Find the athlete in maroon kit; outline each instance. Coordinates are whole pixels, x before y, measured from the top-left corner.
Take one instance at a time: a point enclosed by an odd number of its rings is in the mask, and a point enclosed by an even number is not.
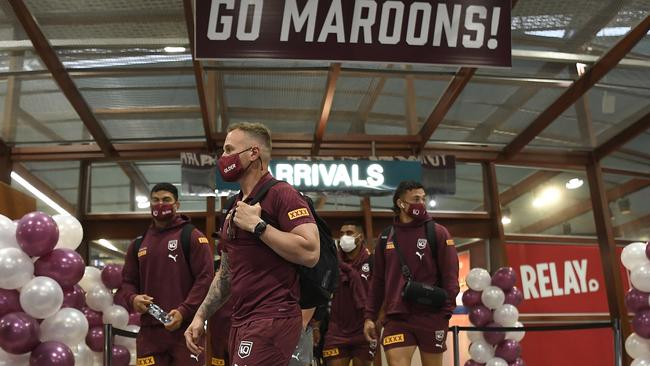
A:
[[[319,259],[319,234],[312,214],[304,198],[288,183],[279,183],[270,188],[264,199],[260,203],[253,205],[248,204],[264,184],[274,178],[267,172],[271,154],[271,143],[270,132],[264,125],[252,123],[240,123],[230,127],[224,145],[224,152],[219,161],[219,170],[225,181],[237,181],[242,189],[236,203],[227,215],[220,234],[221,242],[225,244],[220,267],[207,295],[185,333],[187,347],[194,353],[199,353],[203,348],[199,345],[203,330],[203,323],[232,296],[233,305],[232,324],[229,340],[231,364],[242,366],[282,366],[287,365],[298,342],[302,327],[301,311],[299,305],[299,281],[295,264],[314,267]]]
[[[341,271],[339,285],[332,300],[330,320],[323,350],[323,356],[326,360],[328,366],[348,366],[353,359],[353,366],[369,366],[374,357],[376,342],[372,347],[363,335],[364,317],[364,309],[371,278],[370,252],[365,246],[363,231],[360,225],[356,223],[345,223],[340,230],[339,250],[340,256],[339,266]]]
[[[128,248],[123,269],[123,283],[118,296],[122,297],[131,308],[141,314],[141,328],[136,340],[138,365],[203,365],[204,354],[191,354],[185,346],[181,326],[189,323],[207,292],[214,275],[213,261],[208,239],[197,228],[192,231],[189,246],[189,258],[185,258],[181,240],[181,229],[190,222],[188,217],[176,214],[179,205],[177,188],[167,182],[155,185],[151,192],[150,198],[153,223],[146,232],[137,253],[133,242]],[[165,326],[147,313],[147,305],[156,303],[172,317],[172,321]]]
[[[446,349],[445,344],[449,320],[455,305],[455,299],[459,291],[458,276],[458,259],[454,243],[445,227],[435,224],[436,248],[430,245],[426,231],[426,223],[432,220],[426,210],[426,195],[421,183],[407,181],[400,183],[393,197],[394,211],[397,215],[393,224],[393,232],[385,241],[385,249],[378,244],[374,256],[373,278],[365,313],[364,333],[369,340],[377,339],[375,324],[380,308],[384,304],[386,319],[384,326],[382,342],[389,366],[409,366],[415,350],[419,346],[422,366],[442,366],[442,354]],[[437,308],[410,302],[402,298],[402,293],[406,280],[403,275],[395,243],[396,241],[415,282],[438,286],[446,291],[447,299],[443,307]]]

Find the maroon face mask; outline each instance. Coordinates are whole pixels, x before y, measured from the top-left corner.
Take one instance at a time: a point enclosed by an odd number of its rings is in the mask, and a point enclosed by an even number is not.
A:
[[[219,171],[224,181],[229,182],[237,181],[243,174],[247,170],[242,167],[242,163],[240,158],[240,154],[244,152],[248,151],[252,149],[252,147],[242,151],[238,153],[231,154],[226,156],[221,156],[218,160]]]
[[[159,203],[151,206],[151,213],[154,219],[164,221],[171,219],[174,215],[173,203]]]
[[[410,216],[415,220],[417,221],[421,221],[426,219],[430,216],[429,215],[424,204],[425,203],[411,203],[408,208],[407,213]]]

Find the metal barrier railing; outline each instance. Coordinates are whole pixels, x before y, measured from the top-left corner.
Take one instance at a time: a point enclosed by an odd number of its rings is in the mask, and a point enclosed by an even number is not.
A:
[[[113,335],[117,335],[132,338],[136,338],[138,333],[133,332],[124,330],[118,328],[114,328],[111,324],[104,324],[104,343],[103,362],[103,366],[112,366],[112,355],[113,339]]]
[[[595,329],[612,328],[614,335],[614,366],[622,366],[622,338],[619,320],[613,322],[600,322],[585,324],[569,324],[542,326],[508,327],[479,327],[453,326],[449,328],[453,335],[454,366],[460,366],[459,337],[459,331],[465,331],[496,332],[549,331],[559,331],[576,330]]]

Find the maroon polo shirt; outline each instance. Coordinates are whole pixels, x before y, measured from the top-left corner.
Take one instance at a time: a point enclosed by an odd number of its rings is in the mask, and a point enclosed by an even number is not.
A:
[[[435,225],[437,244],[437,261],[434,261],[425,230],[425,222],[414,222],[406,224],[398,222],[393,223],[394,231],[398,238],[399,247],[412,274],[413,280],[438,286],[446,290],[448,297],[447,303],[440,311],[450,315],[455,307],[455,300],[459,291],[458,274],[459,267],[457,254],[454,243],[445,227],[439,224]],[[405,302],[401,297],[401,293],[406,281],[401,272],[401,265],[393,242],[393,238],[389,236],[386,246],[382,252],[378,246],[375,252],[372,283],[364,315],[366,319],[376,320],[380,307],[384,303],[386,316],[414,316],[431,314],[431,309],[425,306]],[[441,272],[441,283],[438,283],[438,272]]]
[[[254,320],[265,318],[301,317],[299,303],[299,281],[295,264],[289,262],[277,254],[267,245],[251,233],[234,226],[235,236],[233,240],[228,239],[227,231],[230,224],[230,214],[229,212],[220,234],[224,249],[227,254],[232,277],[231,282],[231,292],[233,307],[232,326],[237,327]],[[290,232],[301,224],[316,223],[307,203],[300,193],[287,183],[281,182],[271,187],[260,204],[262,208],[262,217],[267,223],[284,232]],[[264,183],[274,178],[268,173],[259,180],[245,202],[251,200]],[[241,192],[237,199],[241,200]]]
[[[160,230],[153,225],[148,229],[137,253],[134,253],[134,242],[130,244],[127,251],[123,271],[123,284],[120,290],[120,295],[127,301],[128,307],[132,309],[133,299],[137,294],[146,294],[154,298],[152,301],[168,312],[174,309],[178,309],[182,315],[184,323],[191,321],[195,313],[205,297],[214,276],[214,268],[212,256],[208,239],[197,229],[192,231],[190,246],[190,266],[185,258],[180,238],[182,227],[190,221],[188,217],[178,214],[167,228]],[[146,312],[141,318],[142,325],[163,325]]]

